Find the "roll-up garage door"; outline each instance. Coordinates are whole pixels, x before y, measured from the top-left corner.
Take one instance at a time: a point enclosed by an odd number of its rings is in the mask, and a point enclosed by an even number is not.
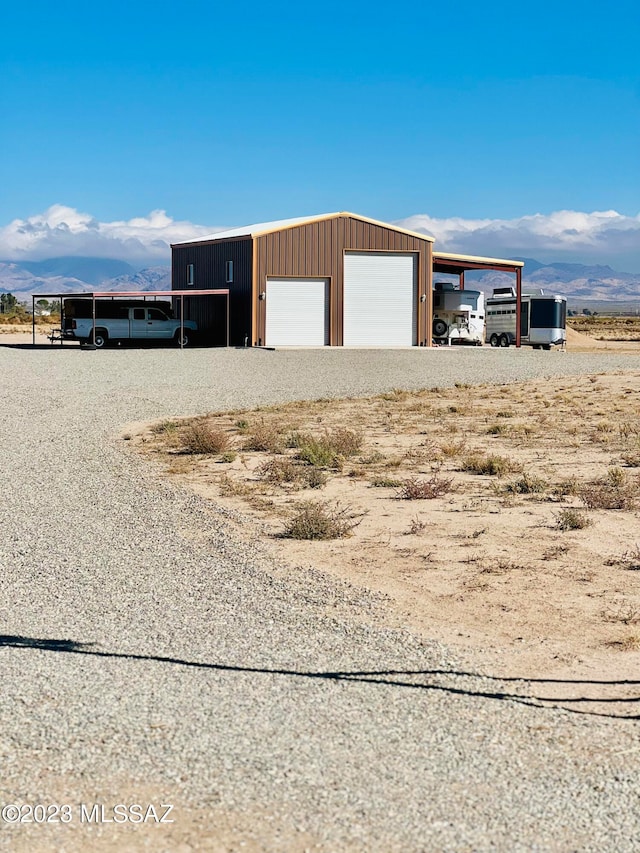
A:
[[[346,252],[344,258],[344,325],[343,342],[345,346],[365,346],[378,347],[411,346],[417,344],[417,266],[415,254],[407,253]]]
[[[268,278],[266,288],[266,345],[271,346],[323,346],[329,344],[329,283],[327,279],[312,279],[298,278],[276,279]]]

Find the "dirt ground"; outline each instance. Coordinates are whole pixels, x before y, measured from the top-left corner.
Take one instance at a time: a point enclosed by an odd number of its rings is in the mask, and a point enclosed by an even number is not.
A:
[[[217,453],[184,452],[188,420],[147,425],[124,436],[163,465],[167,474],[217,503],[242,511],[295,571],[317,569],[385,596],[388,621],[450,644],[473,665],[496,677],[541,680],[537,695],[576,708],[601,708],[615,700],[618,712],[632,712],[638,699],[640,638],[640,371],[631,373],[538,380],[523,384],[393,392],[372,398],[291,404],[267,409],[207,416],[194,421],[215,437],[223,434],[223,449]],[[310,541],[286,536],[287,527],[303,507],[324,510],[351,529],[343,538]],[[360,445],[325,466],[300,460],[300,436],[345,439],[345,432],[359,436]],[[591,342],[572,332],[568,346],[588,348]]]
[[[639,698],[640,630],[640,376],[639,372],[539,380],[515,385],[433,389],[417,393],[400,391],[362,400],[321,401],[207,416],[207,429],[225,433],[226,448],[220,453],[185,453],[183,442],[186,420],[128,428],[123,437],[162,465],[167,475],[219,504],[239,510],[293,571],[319,570],[383,595],[387,620],[452,645],[469,665],[498,678],[539,679],[538,695],[567,707],[633,713]],[[353,528],[342,538],[311,541],[282,537],[288,523],[310,501]],[[358,448],[323,466],[300,462],[296,447],[287,446],[293,434],[330,438],[346,428],[361,439]],[[570,351],[640,351],[640,342],[597,340],[568,328],[567,347]],[[0,327],[0,343],[30,342],[32,331],[8,333]],[[474,473],[474,456],[477,470],[493,458],[495,473]],[[402,498],[412,490],[440,493],[433,497]],[[38,329],[38,342],[46,342],[43,330]]]

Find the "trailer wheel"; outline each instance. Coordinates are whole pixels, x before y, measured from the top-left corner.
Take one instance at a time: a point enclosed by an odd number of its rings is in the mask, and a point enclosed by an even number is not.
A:
[[[500,347],[506,348],[510,346],[510,343],[508,335],[503,333],[500,337],[499,339],[499,343]]]
[[[444,337],[447,333],[448,327],[445,321],[441,319],[435,319],[433,322],[433,332],[436,337]]]
[[[498,335],[494,333],[494,334],[491,335],[490,340],[490,346],[496,348],[494,347],[498,347],[499,341]]]

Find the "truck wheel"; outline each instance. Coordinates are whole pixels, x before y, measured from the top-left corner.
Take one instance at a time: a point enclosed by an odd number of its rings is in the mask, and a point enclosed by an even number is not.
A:
[[[499,342],[500,347],[506,348],[510,346],[510,343],[509,338],[506,334],[502,334],[500,337]]]
[[[175,344],[179,347],[185,347],[189,346],[190,342],[189,336],[186,330],[181,337],[179,330],[174,337]]]
[[[442,337],[446,336],[448,327],[445,321],[441,319],[435,319],[433,322],[433,334],[437,337]]]
[[[94,340],[91,336],[88,340],[89,344],[93,343],[97,349],[101,349],[107,347],[108,337],[108,333],[103,330],[96,330]]]
[[[498,335],[494,333],[494,334],[491,335],[490,340],[490,346],[496,348],[499,344],[499,340]]]

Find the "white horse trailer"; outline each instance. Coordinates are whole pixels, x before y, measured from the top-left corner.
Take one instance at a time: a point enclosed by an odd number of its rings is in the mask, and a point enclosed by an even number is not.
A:
[[[481,346],[484,342],[484,296],[481,291],[469,289],[459,289],[451,282],[435,282],[433,294],[433,319],[432,330],[434,342],[441,344],[466,344]]]
[[[566,298],[556,295],[545,295],[542,290],[537,294],[522,294],[520,318],[521,326],[521,344],[535,348],[549,350],[552,345],[564,346],[566,342]],[[507,347],[516,342],[516,293],[513,287],[494,289],[493,295],[486,300],[486,337],[492,347]]]

